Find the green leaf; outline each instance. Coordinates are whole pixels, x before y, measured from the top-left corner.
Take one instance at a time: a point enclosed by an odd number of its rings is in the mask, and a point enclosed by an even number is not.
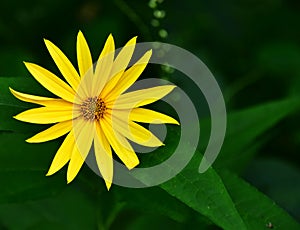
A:
[[[0,205],[0,220],[2,229],[70,229],[96,229],[98,222],[95,210],[97,207],[94,199],[89,197],[87,194],[83,193],[76,183],[65,187],[62,192],[50,198],[21,203],[5,204]]]
[[[274,227],[274,229],[300,229],[300,225],[283,210],[279,207],[270,199],[265,195],[261,193],[255,188],[234,174],[228,171],[224,171],[220,174],[225,184],[227,189],[233,200],[237,209],[241,215],[248,229],[265,230],[270,222]]]
[[[0,154],[0,180],[2,185],[3,185],[0,191],[0,203],[22,202],[52,196],[62,189],[61,188],[65,186],[66,182],[65,178],[61,176],[46,177],[45,175],[57,149],[57,142],[52,142],[40,144],[29,144],[24,141],[28,135],[12,133],[2,133],[0,135],[0,147],[2,150]]]
[[[252,146],[256,148],[264,142],[261,141],[266,139],[266,136],[260,136],[263,134],[269,129],[274,126],[280,121],[300,108],[300,102],[299,98],[290,98],[282,100],[270,102],[248,108],[228,114],[227,123],[227,129],[225,139],[220,153],[214,165],[215,168],[229,168],[232,170],[240,170],[251,160],[254,155],[254,152],[249,150]],[[210,126],[210,120],[201,121],[201,133],[200,148],[203,152],[208,141]]]
[[[190,164],[180,173],[175,177],[159,186],[170,194],[183,202],[187,205],[203,215],[206,216],[217,225],[225,229],[247,229],[235,207],[235,205],[231,199],[221,179],[215,171],[210,167],[205,173],[201,174],[198,173],[198,168],[200,161],[199,157],[202,155],[198,152],[196,152],[196,158],[192,159],[192,164]]]
[[[275,223],[283,227],[286,222],[290,222],[290,226],[295,226],[295,221],[285,212],[279,207],[273,204],[274,202],[240,179],[240,186],[238,187],[231,181],[229,177],[223,182],[218,173],[211,168],[205,174],[198,174],[198,168],[201,156],[200,152],[196,152],[196,155],[185,169],[174,178],[160,186],[167,192],[198,212],[207,217],[217,225],[225,229],[259,229],[266,228],[266,224],[273,223],[273,215],[280,220]],[[258,120],[258,124],[252,121],[247,120],[247,124],[238,127],[247,128],[256,124],[259,128],[259,132],[252,131],[253,137],[249,140],[245,139],[243,144],[251,143],[259,133],[264,131],[280,118],[289,113],[284,111],[278,118],[270,121],[265,117],[267,124],[261,127],[264,119]],[[288,100],[280,103],[271,104],[271,108],[275,109],[276,105],[283,109],[285,104],[289,112],[295,111],[297,103],[293,100]],[[236,206],[240,204],[239,193],[242,190],[246,191],[242,196],[256,197],[259,201],[254,202],[253,200],[238,209]],[[259,216],[255,212],[256,203],[262,201],[262,208],[268,211],[261,211],[263,216]],[[164,151],[160,150],[161,156],[156,155],[156,150],[153,155],[153,159],[148,158],[148,164],[153,165],[154,157],[161,158],[165,157]],[[175,129],[170,132],[168,132],[169,136],[166,142],[170,139],[174,140],[177,133]],[[145,183],[147,183],[147,177],[138,175],[138,178]],[[258,147],[254,144],[250,149],[250,155]],[[219,167],[218,172],[222,174],[224,168]],[[253,212],[247,212],[247,204]],[[255,116],[256,109],[252,109],[252,115]],[[242,145],[236,149],[244,148]],[[236,121],[240,120],[236,117]],[[242,123],[242,119],[239,121]]]
[[[300,184],[298,183],[300,180],[300,172],[299,168],[295,167],[294,163],[290,163],[276,158],[257,158],[248,166],[248,170],[244,174],[247,181],[248,181],[278,203],[282,207],[283,207],[288,211],[298,220],[300,220]]]
[[[153,188],[136,189],[118,188],[116,192],[116,195],[121,203],[125,203],[127,208],[134,208],[148,210],[158,214],[167,216],[174,220],[182,223],[188,220],[191,213],[191,210],[184,204],[180,202],[173,197],[169,196],[166,192],[158,188],[153,187]],[[165,202],[161,202],[162,199]],[[131,198],[134,197],[134,199]]]
[[[298,229],[300,226],[292,217],[279,207],[269,198],[247,183],[234,174],[223,169],[219,175],[211,168],[203,174],[198,174],[198,166],[199,160],[193,159],[192,163],[187,166],[183,171],[174,178],[160,186],[162,188],[170,194],[200,213],[206,216],[216,224],[224,229],[266,229],[266,226],[270,223],[279,229]],[[219,181],[215,178],[217,177]]]
[[[299,102],[298,98],[292,98],[264,104],[230,114],[228,117],[228,128],[226,138],[220,155],[215,165],[222,171],[223,168],[240,168],[253,156],[252,148],[257,149],[257,145],[259,145],[260,141],[257,142],[257,137],[259,136],[282,119],[292,113],[299,108]],[[216,179],[211,170],[200,176],[197,170],[197,164],[194,163],[194,167],[189,166],[177,176],[162,186],[168,192],[199,212],[209,217],[215,223],[224,228],[231,229],[238,229],[238,227],[230,226],[230,223],[221,223],[225,218],[219,217],[219,213],[207,212],[202,205],[206,203],[209,196],[207,191],[211,191]],[[266,201],[263,202],[265,208],[274,210],[269,216],[276,215],[284,223],[292,218],[278,207],[273,205],[269,199],[253,189],[255,188],[247,187],[244,182],[242,184],[253,193],[253,197],[264,197]],[[252,226],[256,219],[258,223],[255,228],[249,229],[259,229],[262,225],[265,229],[267,222],[262,224],[261,218],[254,213],[248,213],[246,206],[242,209],[238,209],[238,213],[243,217],[243,220],[247,226]],[[232,185],[227,185],[228,181],[225,181],[226,188],[231,190],[230,196],[234,199],[232,194],[236,195],[237,191],[230,187]],[[201,133],[209,131],[209,124],[201,122],[201,128],[205,130]],[[198,191],[199,188],[204,190],[200,199],[193,198]],[[211,196],[220,203],[220,198],[224,203],[224,198],[216,197]],[[210,181],[211,188],[206,187],[208,183],[206,180]],[[243,195],[251,197],[251,193]],[[195,183],[198,187],[191,188]],[[221,212],[222,208],[219,207],[218,211]],[[219,187],[217,191],[223,191]],[[225,194],[229,197],[226,191]],[[295,221],[290,222],[295,224]],[[266,139],[264,137],[259,139]],[[235,200],[234,204],[237,205]],[[202,139],[203,142],[203,134]]]
[[[203,227],[213,225],[212,222],[197,212],[193,210],[188,206],[158,187],[154,187],[139,189],[132,189],[117,187],[116,189],[112,189],[115,194],[117,198],[118,202],[124,204],[125,211],[129,209],[140,210],[145,212],[167,217],[179,223],[189,226],[193,223],[194,227],[197,223]]]
[[[202,215],[206,217],[215,224],[225,229],[245,229],[245,226],[224,186],[222,181],[214,169],[210,168],[203,174],[198,174],[198,168],[202,155],[186,142],[182,147],[184,150],[175,161],[181,164],[187,156],[185,155],[191,151],[195,152],[193,159],[179,174],[173,177],[175,171],[175,166],[170,164],[166,161],[164,161],[164,178],[167,176],[172,179],[160,185],[165,191]],[[161,163],[161,160],[170,156],[177,145],[177,139],[180,138],[180,126],[170,126],[168,129],[168,134],[166,139],[164,142],[168,148],[163,147],[157,149],[149,154],[141,154],[141,162],[148,160],[143,166],[147,165],[147,167]],[[132,175],[146,185],[152,184],[157,178],[162,176],[160,171],[158,170],[150,174],[145,171],[136,171],[132,170]]]

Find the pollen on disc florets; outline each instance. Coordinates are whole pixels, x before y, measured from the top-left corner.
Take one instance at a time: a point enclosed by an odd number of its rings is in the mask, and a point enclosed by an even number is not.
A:
[[[103,117],[106,110],[106,106],[103,100],[103,99],[96,97],[89,97],[81,104],[80,109],[81,113],[85,120],[99,120]]]

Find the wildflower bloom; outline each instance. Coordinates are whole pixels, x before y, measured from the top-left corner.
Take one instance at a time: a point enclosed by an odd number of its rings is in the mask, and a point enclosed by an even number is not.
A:
[[[113,36],[109,35],[97,62],[94,67],[89,47],[83,35],[79,30],[77,38],[77,57],[79,73],[59,48],[49,41],[45,40],[46,47],[65,80],[65,82],[49,71],[33,63],[25,63],[26,68],[39,83],[59,98],[51,98],[26,94],[10,89],[14,96],[23,101],[42,105],[42,107],[30,109],[15,116],[16,120],[39,124],[55,124],[25,141],[32,143],[38,143],[52,140],[67,134],[62,144],[58,150],[51,164],[47,176],[54,174],[69,162],[67,173],[67,183],[71,182],[77,175],[91,149],[93,148],[98,168],[104,179],[108,190],[113,180],[113,164],[112,149],[129,170],[140,164],[138,158],[128,140],[135,142],[141,145],[153,147],[164,144],[148,130],[136,122],[149,123],[166,123],[179,124],[176,120],[166,115],[140,107],[156,101],[173,91],[174,85],[159,86],[130,92],[125,92],[137,79],[145,68],[152,54],[151,50],[147,51],[133,66],[127,68],[134,51],[137,37],[132,38],[122,49],[116,57]]]

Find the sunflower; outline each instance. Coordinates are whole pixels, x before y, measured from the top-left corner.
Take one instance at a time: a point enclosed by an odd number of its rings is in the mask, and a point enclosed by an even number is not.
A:
[[[96,64],[94,66],[88,45],[81,31],[78,32],[76,46],[79,73],[61,50],[48,40],[44,40],[47,48],[65,81],[39,65],[25,62],[25,66],[34,78],[45,88],[59,98],[52,98],[21,93],[10,88],[11,93],[17,98],[23,101],[40,105],[43,107],[29,109],[13,117],[20,121],[39,124],[53,124],[51,127],[26,140],[30,143],[37,143],[49,141],[67,135],[57,152],[46,175],[49,176],[55,173],[68,163],[67,176],[67,182],[70,183],[77,175],[90,151],[93,150],[99,171],[104,179],[108,191],[113,181],[113,151],[129,170],[139,165],[139,160],[129,140],[141,145],[153,147],[164,144],[148,130],[136,122],[147,123],[163,123],[178,124],[177,120],[158,112],[140,107],[158,101],[174,89],[173,85],[158,86],[130,92],[125,92],[137,79],[144,70],[149,61],[153,50],[148,50],[135,64],[127,68],[135,49],[136,37],[129,40],[119,53],[115,55],[115,46],[113,36],[109,35]]]

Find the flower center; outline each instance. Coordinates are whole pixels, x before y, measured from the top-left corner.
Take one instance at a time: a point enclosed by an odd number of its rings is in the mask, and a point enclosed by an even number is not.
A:
[[[95,97],[91,97],[89,98],[88,98],[81,104],[80,109],[81,113],[85,120],[99,120],[103,117],[106,110],[106,106],[104,102],[101,98]]]

